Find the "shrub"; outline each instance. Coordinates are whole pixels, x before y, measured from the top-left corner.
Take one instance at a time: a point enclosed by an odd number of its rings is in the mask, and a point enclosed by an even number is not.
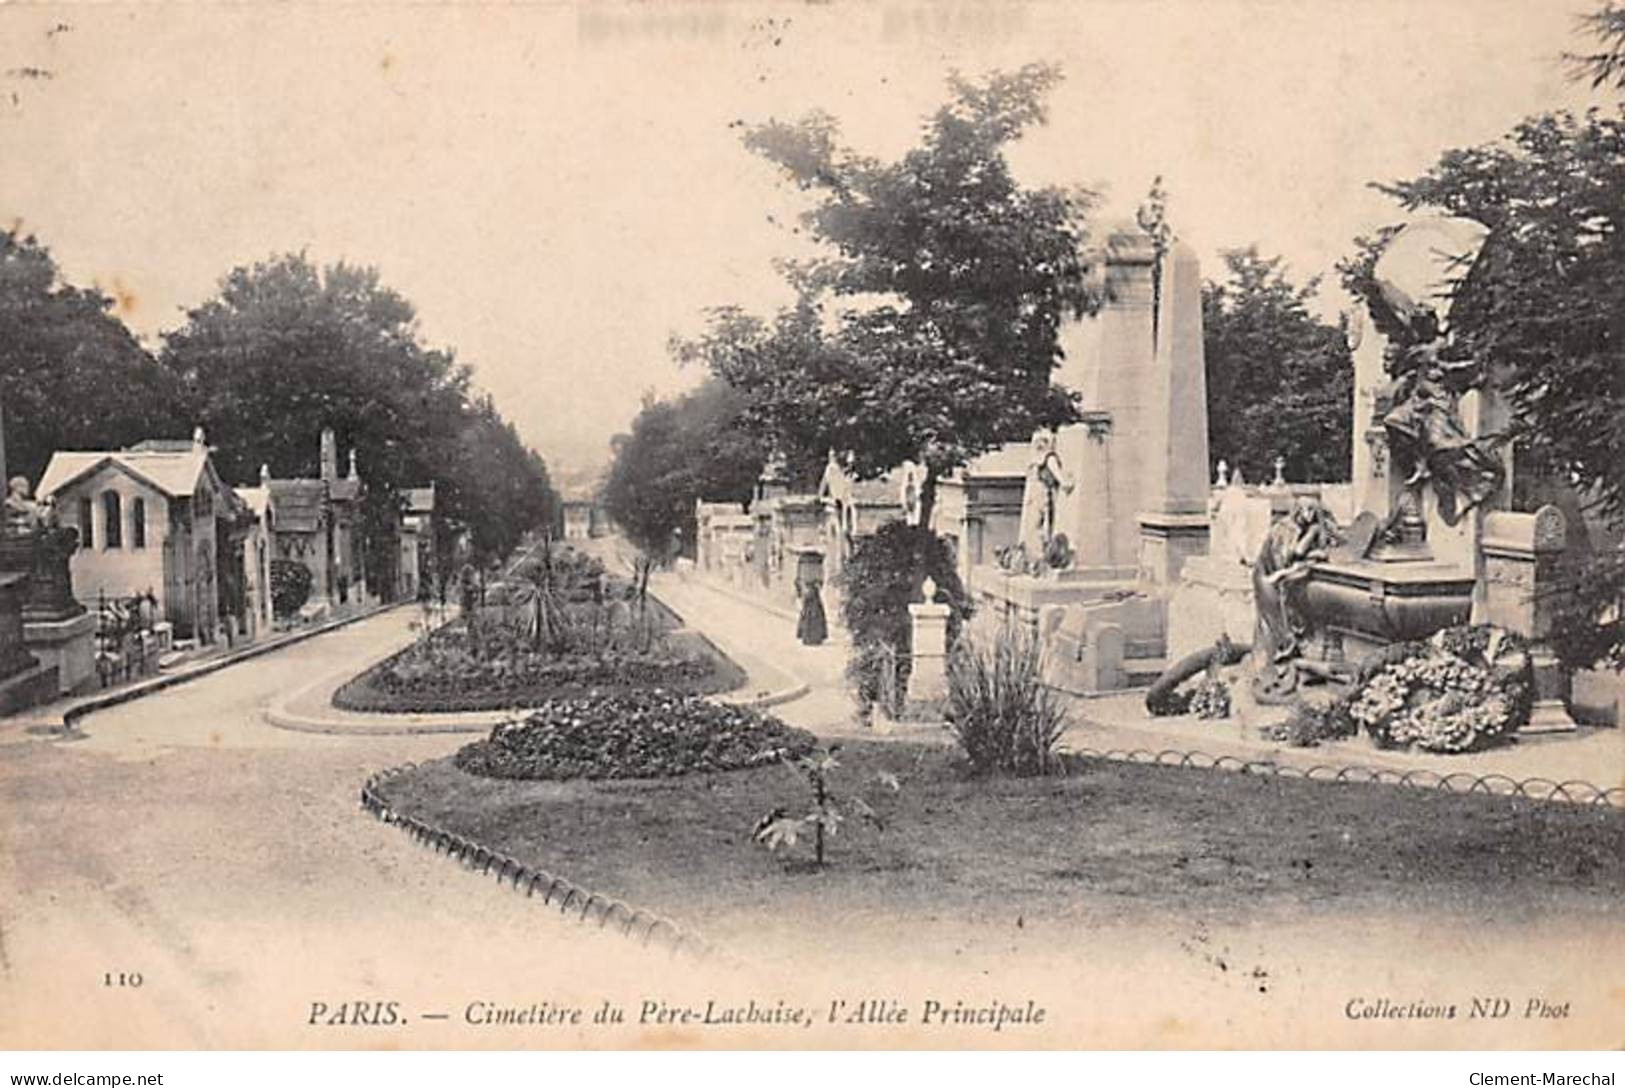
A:
[[[309,568],[297,560],[280,558],[272,560],[270,570],[272,603],[275,616],[286,617],[297,612],[308,601],[313,584],[313,577]]]
[[[498,724],[488,737],[465,746],[456,754],[455,764],[467,772],[495,778],[549,780],[661,777],[693,773],[744,769],[806,756],[816,746],[815,737],[761,712],[661,690],[592,694],[580,698],[552,701],[516,721]]]
[[[968,638],[959,642],[950,658],[948,724],[977,774],[999,771],[1021,775],[1048,774],[1057,765],[1054,750],[1067,721],[1059,696],[1042,682],[1042,648],[1038,636],[1024,625],[1006,624],[987,646]]]
[[[555,543],[525,561],[512,573],[522,582],[544,586],[568,600],[577,603],[599,599],[612,583],[624,594],[626,584],[623,580],[610,579],[602,562],[596,557],[580,552],[569,546]]]
[[[907,604],[918,601],[920,588],[927,574],[938,586],[937,600],[950,606],[948,637],[951,646],[971,606],[953,565],[953,558],[946,544],[931,530],[892,520],[874,534],[858,541],[840,576],[843,591],[842,618],[853,643],[846,673],[865,712],[876,704],[896,715],[901,692],[905,690],[911,652],[911,627]]]
[[[777,806],[756,822],[751,838],[772,852],[782,847],[794,847],[803,834],[810,832],[813,840],[814,867],[824,867],[826,856],[826,839],[835,837],[841,824],[854,817],[878,830],[884,830],[884,822],[874,806],[858,795],[838,796],[831,787],[830,774],[841,765],[837,757],[842,746],[833,743],[826,749],[817,749],[794,758],[786,756],[784,762],[801,776],[810,790],[810,810],[803,816],[796,816],[787,807]],[[894,793],[901,791],[901,784],[896,775],[882,771],[875,778]]]

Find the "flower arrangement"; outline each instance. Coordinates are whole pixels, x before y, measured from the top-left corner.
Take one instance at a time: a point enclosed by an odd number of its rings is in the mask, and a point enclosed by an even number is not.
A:
[[[1350,714],[1351,699],[1344,698],[1323,706],[1314,704],[1300,698],[1286,721],[1268,724],[1260,728],[1260,735],[1263,739],[1296,747],[1317,747],[1324,741],[1340,740],[1356,736],[1360,727]]]
[[[1443,630],[1425,643],[1407,644],[1365,680],[1348,704],[1348,714],[1380,744],[1454,753],[1479,749],[1506,737],[1528,718],[1528,655],[1509,635],[1491,627]]]
[[[1230,717],[1232,706],[1232,698],[1229,685],[1213,670],[1201,680],[1196,688],[1190,693],[1188,711],[1200,719],[1221,719]]]

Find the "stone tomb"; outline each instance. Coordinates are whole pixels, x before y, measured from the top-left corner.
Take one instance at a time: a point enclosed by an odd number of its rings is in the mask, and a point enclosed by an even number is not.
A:
[[[1567,708],[1568,681],[1544,641],[1550,630],[1549,604],[1543,594],[1557,576],[1567,534],[1564,516],[1554,505],[1527,512],[1511,511],[1511,455],[1491,441],[1508,425],[1509,410],[1490,373],[1458,396],[1439,376],[1454,363],[1443,362],[1438,345],[1447,345],[1452,282],[1469,268],[1487,232],[1471,221],[1435,217],[1417,220],[1395,235],[1374,268],[1382,294],[1367,305],[1389,308],[1410,342],[1391,346],[1371,321],[1353,323],[1356,372],[1354,486],[1360,512],[1348,545],[1311,564],[1303,589],[1303,608],[1313,630],[1305,655],[1331,666],[1365,661],[1393,642],[1424,639],[1444,627],[1468,623],[1492,623],[1530,641],[1538,691],[1529,731],[1573,729]],[[1413,431],[1409,406],[1420,403],[1422,425]]]

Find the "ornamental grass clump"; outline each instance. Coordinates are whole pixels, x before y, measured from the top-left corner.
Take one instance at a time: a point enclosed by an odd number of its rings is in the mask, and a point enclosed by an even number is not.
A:
[[[1042,681],[1043,651],[1037,635],[1021,625],[1006,624],[991,639],[967,637],[957,645],[949,660],[948,724],[976,774],[1001,772],[1018,775],[1042,775],[1057,769],[1055,748],[1066,725],[1066,715],[1058,695]]]

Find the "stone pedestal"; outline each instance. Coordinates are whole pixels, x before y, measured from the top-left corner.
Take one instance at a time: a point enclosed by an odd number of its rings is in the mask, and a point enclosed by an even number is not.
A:
[[[1209,550],[1209,518],[1204,514],[1175,514],[1148,512],[1139,514],[1140,544],[1138,575],[1140,581],[1158,586],[1171,587],[1177,584],[1187,561],[1207,555]]]
[[[87,611],[62,619],[26,620],[23,628],[25,641],[31,653],[43,662],[56,666],[60,694],[70,694],[88,688],[95,677],[95,648],[96,618]]]
[[[911,667],[907,687],[907,703],[912,711],[939,707],[947,697],[947,630],[950,609],[948,605],[927,601],[908,605],[911,622]]]
[[[1183,567],[1179,584],[1169,601],[1167,658],[1171,663],[1197,650],[1213,646],[1222,636],[1239,645],[1249,645],[1253,642],[1256,619],[1256,607],[1250,567],[1235,558],[1215,554],[1191,558]]]
[[[53,700],[59,694],[56,668],[54,664],[38,660],[26,647],[22,610],[22,601],[27,585],[28,574],[19,572],[0,573],[0,716]]]
[[[77,531],[70,528],[53,528],[20,535],[0,535],[0,571],[27,573],[28,577],[21,591],[22,608],[26,619],[49,621],[62,620],[83,614],[86,610],[73,596],[69,561],[78,544]]]
[[[1577,727],[1569,711],[1571,680],[1546,642],[1552,627],[1552,603],[1548,591],[1560,574],[1559,565],[1567,540],[1566,518],[1557,507],[1548,505],[1532,514],[1497,511],[1484,516],[1482,551],[1482,601],[1484,620],[1529,640],[1534,677],[1534,701],[1529,722],[1522,731],[1529,733],[1571,731]]]
[[[27,650],[22,615],[22,599],[27,583],[27,574],[14,572],[0,573],[0,679],[18,674],[34,667],[39,663]]]

